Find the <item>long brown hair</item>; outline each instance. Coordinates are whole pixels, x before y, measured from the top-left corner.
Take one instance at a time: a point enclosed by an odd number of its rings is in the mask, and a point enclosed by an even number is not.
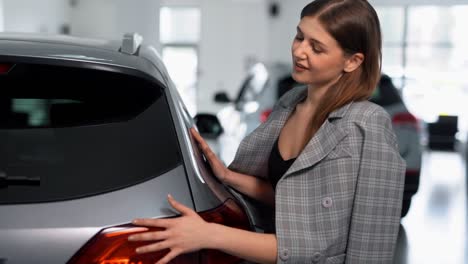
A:
[[[301,19],[306,16],[316,17],[328,33],[336,40],[347,56],[357,53],[361,53],[365,56],[362,64],[355,70],[351,72],[344,72],[341,78],[332,86],[327,91],[317,108],[317,112],[314,116],[312,122],[313,133],[315,133],[331,112],[353,101],[367,100],[372,94],[380,78],[382,54],[381,53],[381,33],[379,20],[376,12],[372,6],[365,0],[315,0],[303,8],[301,15]]]

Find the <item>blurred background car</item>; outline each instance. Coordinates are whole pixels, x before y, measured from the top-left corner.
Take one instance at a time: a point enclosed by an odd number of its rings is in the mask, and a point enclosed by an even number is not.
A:
[[[146,243],[128,243],[127,236],[145,229],[131,225],[131,221],[136,217],[163,218],[177,216],[167,203],[166,195],[170,193],[180,202],[197,211],[205,220],[248,230],[261,230],[256,218],[254,209],[244,202],[242,196],[219,183],[214,177],[188,131],[193,122],[157,54],[151,46],[141,45],[141,38],[135,34],[126,34],[122,42],[102,41],[68,37],[59,37],[25,34],[0,34],[0,41],[0,254],[0,263],[16,264],[21,263],[154,263],[168,252],[137,255],[134,248]],[[173,263],[243,263],[240,259],[218,251],[204,250],[180,256]]]
[[[392,80],[388,75],[382,74],[378,86],[369,100],[383,107],[389,114],[392,120],[392,125],[397,137],[400,155],[406,160],[406,168],[404,194],[403,200],[402,217],[406,216],[410,207],[413,195],[418,191],[420,179],[422,156],[421,135],[422,131],[420,122],[413,114],[409,112]]]
[[[249,69],[235,98],[231,100],[226,91],[220,91],[216,93],[213,99],[216,103],[223,105],[221,109],[217,114],[201,113],[197,114],[194,119],[197,121],[197,127],[207,127],[212,126],[212,132],[201,131],[204,136],[210,145],[220,157],[225,164],[230,164],[234,158],[238,145],[243,138],[250,133],[268,118],[276,101],[286,92],[299,84],[294,81],[291,76],[291,66],[280,64],[269,65],[259,62],[252,65]],[[224,133],[216,133],[221,130]]]

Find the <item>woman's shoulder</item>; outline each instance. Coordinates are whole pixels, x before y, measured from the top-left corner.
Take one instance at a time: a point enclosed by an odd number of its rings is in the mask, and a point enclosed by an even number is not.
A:
[[[298,86],[293,88],[287,92],[278,100],[277,105],[278,106],[285,108],[295,107],[296,104],[302,100],[307,96],[307,86],[303,85],[305,86]]]
[[[388,142],[389,142],[396,147],[396,138],[393,130],[392,125],[391,117],[385,109],[378,105],[374,103],[367,101],[360,101],[351,103],[346,116],[347,116],[345,124],[344,126],[349,129],[353,129],[361,132],[355,134],[374,134],[384,135]]]
[[[365,100],[363,101],[352,102],[349,106],[346,117],[347,121],[351,121],[354,123],[366,123],[376,118],[379,119],[390,119],[389,115],[385,109],[378,105],[369,101]]]

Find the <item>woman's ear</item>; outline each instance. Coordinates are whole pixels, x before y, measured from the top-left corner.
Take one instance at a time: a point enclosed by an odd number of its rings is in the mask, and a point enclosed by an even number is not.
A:
[[[364,55],[361,53],[355,53],[351,55],[346,59],[345,64],[344,71],[348,73],[353,71],[357,69],[362,63],[364,59]]]

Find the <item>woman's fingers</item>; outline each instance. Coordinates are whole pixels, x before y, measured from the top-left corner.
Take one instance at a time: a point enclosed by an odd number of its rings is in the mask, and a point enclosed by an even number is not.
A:
[[[192,127],[190,130],[193,136],[197,142],[201,151],[202,151],[206,158],[211,162],[218,158],[217,157],[210,147],[197,131]]]
[[[167,228],[169,227],[171,223],[171,219],[156,219],[147,218],[143,219],[135,219],[131,222],[135,225],[139,226],[158,227],[163,228]]]
[[[204,140],[195,128],[192,127],[191,129],[190,127],[190,131],[192,135],[198,143],[204,142]]]
[[[206,142],[196,130],[192,127],[190,130],[193,136],[199,145],[202,151],[205,153],[206,150],[212,151],[211,150]]]
[[[154,243],[146,246],[140,247],[136,249],[136,253],[141,254],[152,252],[160,251],[166,249],[168,249],[172,246],[166,241],[162,241],[160,242]]]
[[[140,234],[132,235],[128,237],[128,240],[133,242],[138,241],[155,241],[164,240],[168,238],[169,236],[169,232],[167,231],[158,231],[154,232],[148,232]]]
[[[226,169],[223,163],[219,160],[217,156],[196,130],[192,127],[193,128],[190,128],[191,133],[197,142],[201,151],[206,158],[210,165],[214,173],[220,180],[224,182],[226,177]]]
[[[180,254],[180,252],[176,250],[172,249],[169,253],[165,255],[165,257],[158,261],[156,264],[165,264],[169,263],[169,262]]]
[[[194,213],[195,213],[191,208],[187,207],[184,205],[175,200],[169,193],[168,195],[168,201],[171,206],[183,215],[190,215]]]

